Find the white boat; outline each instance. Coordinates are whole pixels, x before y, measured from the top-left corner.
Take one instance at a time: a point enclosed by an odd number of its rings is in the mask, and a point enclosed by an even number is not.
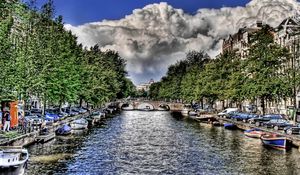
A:
[[[182,111],[181,112],[182,116],[187,117],[189,116],[189,111],[193,110],[192,109],[192,108],[190,104],[184,104],[184,107]]]
[[[134,107],[130,104],[125,104],[120,108],[125,111],[130,111],[134,110]]]
[[[100,121],[102,116],[104,117],[105,115],[106,114],[99,111],[95,111],[97,112],[93,112],[90,116],[96,120],[96,121]]]
[[[78,130],[81,129],[87,129],[88,127],[88,121],[85,119],[82,118],[80,119],[75,120],[70,123],[71,128],[75,130],[78,129]]]
[[[130,106],[126,107],[122,107],[122,110],[127,111],[135,110],[134,109],[134,108]]]
[[[149,107],[151,106],[146,106],[143,108],[139,110],[144,111],[151,111],[154,110]]]
[[[196,119],[198,114],[196,111],[189,111],[188,114],[189,117],[193,119]]]
[[[0,147],[0,175],[21,175],[25,174],[25,170],[27,167],[27,163],[29,156],[27,149],[23,149],[20,147]]]
[[[161,111],[169,111],[167,109],[160,107],[156,110]]]

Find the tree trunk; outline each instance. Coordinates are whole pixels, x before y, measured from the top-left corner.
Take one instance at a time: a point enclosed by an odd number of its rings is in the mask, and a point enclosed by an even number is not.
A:
[[[265,98],[263,97],[261,97],[261,104],[263,115],[265,115]]]
[[[235,103],[237,103],[237,107],[240,109],[242,109],[242,102],[238,101]]]
[[[82,107],[83,100],[84,99],[80,98],[80,102],[79,103],[80,107]]]
[[[59,111],[62,112],[62,101],[60,99],[59,104]]]
[[[46,107],[46,98],[44,98],[44,104],[42,114],[45,115]]]
[[[222,100],[222,110],[224,110],[225,106],[225,100]]]

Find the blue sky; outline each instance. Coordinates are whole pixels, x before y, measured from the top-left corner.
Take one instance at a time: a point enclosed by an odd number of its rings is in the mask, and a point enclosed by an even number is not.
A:
[[[249,0],[167,0],[163,1],[155,0],[54,0],[56,11],[56,15],[62,15],[65,22],[74,25],[78,25],[86,23],[91,22],[101,21],[105,19],[120,19],[127,15],[130,15],[134,9],[143,7],[149,4],[162,2],[166,2],[176,8],[181,8],[186,12],[190,14],[194,14],[199,8],[219,8],[224,6],[228,7],[243,6],[249,2]],[[37,0],[40,5],[48,0]]]

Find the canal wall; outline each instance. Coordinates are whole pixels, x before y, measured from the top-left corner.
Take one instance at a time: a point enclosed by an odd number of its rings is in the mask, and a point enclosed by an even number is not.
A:
[[[21,135],[14,138],[9,139],[9,138],[0,139],[0,146],[21,146],[25,147],[32,144],[36,143],[40,135],[40,131],[39,128],[35,130],[31,129],[32,131],[33,132],[26,133]],[[84,113],[86,114],[76,115],[78,116],[66,117],[61,119],[57,122],[53,123],[53,125],[47,127],[49,131],[49,135],[54,134],[56,129],[63,124],[69,124],[74,120],[81,118],[86,118],[91,113]],[[115,111],[109,111],[111,112],[107,115],[113,115],[111,114]]]
[[[39,131],[35,131],[33,132],[16,137],[17,138],[7,139],[1,140],[0,145],[1,146],[27,146],[34,143],[35,142],[35,138],[39,135],[38,132]]]

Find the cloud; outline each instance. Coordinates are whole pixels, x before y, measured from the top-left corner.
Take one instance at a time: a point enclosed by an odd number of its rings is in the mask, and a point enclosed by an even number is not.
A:
[[[141,9],[135,9],[132,14],[125,17],[119,20],[106,20],[99,22],[89,23],[78,26],[73,26],[66,23],[65,28],[72,31],[78,38],[78,42],[88,47],[99,44],[102,50],[109,49],[117,50],[123,58],[127,60],[127,69],[131,78],[136,84],[147,81],[151,78],[158,80],[166,73],[168,66],[183,58],[188,50],[206,50],[212,57],[221,52],[222,39],[236,32],[240,27],[255,25],[256,21],[260,20],[275,27],[285,18],[295,15],[300,9],[299,3],[295,0],[253,0],[244,7],[233,7],[235,8],[224,7],[220,9],[199,9],[195,15],[186,14],[182,9],[176,9],[164,2],[157,4],[148,5]]]

